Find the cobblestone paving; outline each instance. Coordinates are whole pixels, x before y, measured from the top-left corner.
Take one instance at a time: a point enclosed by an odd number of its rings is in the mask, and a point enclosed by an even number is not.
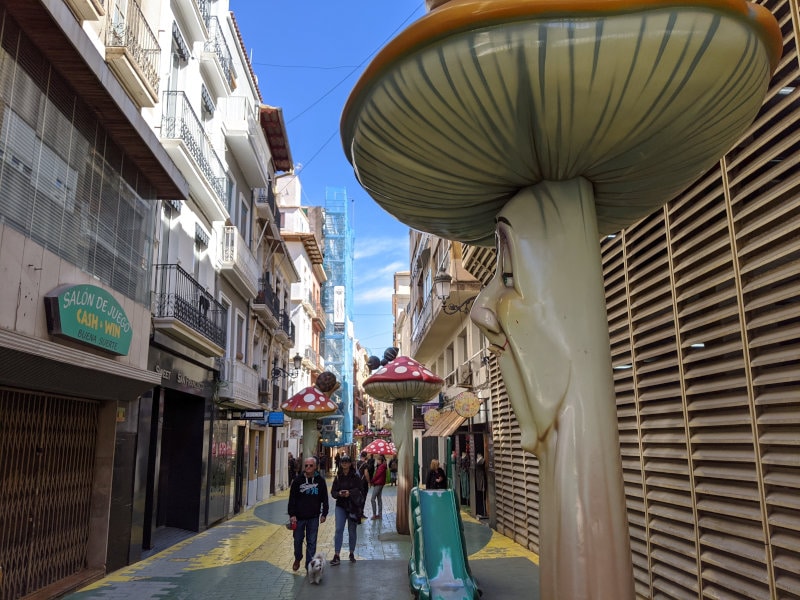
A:
[[[396,487],[384,487],[384,519],[365,521],[358,529],[355,565],[345,559],[339,567],[328,567],[322,586],[313,586],[306,581],[304,568],[293,573],[292,532],[285,527],[288,492],[283,492],[229,520],[191,537],[139,562],[117,571],[66,598],[70,600],[118,600],[175,599],[198,600],[232,598],[239,600],[261,599],[280,600],[318,598],[321,593],[336,595],[340,592],[361,600],[407,600],[410,596],[408,587],[407,564],[411,549],[410,537],[396,533]],[[471,568],[485,592],[483,598],[517,598],[518,587],[529,598],[537,598],[530,592],[538,586],[537,556],[462,512]],[[334,520],[331,500],[331,515],[319,529],[318,548],[330,559],[333,555]],[[346,528],[343,549],[348,547]],[[493,589],[501,594],[486,594]]]

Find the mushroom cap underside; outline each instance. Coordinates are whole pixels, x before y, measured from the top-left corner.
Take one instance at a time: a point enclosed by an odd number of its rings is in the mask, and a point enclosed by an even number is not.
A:
[[[359,181],[380,206],[411,227],[450,239],[484,245],[494,244],[494,217],[520,189],[545,181],[585,178],[593,184],[599,234],[611,233],[629,225],[677,195],[713,165],[746,130],[759,110],[776,60],[774,44],[769,44],[773,19],[763,7],[755,7],[758,18],[745,16],[710,2],[696,6],[656,4],[637,13],[534,15],[527,19],[517,15],[507,23],[481,22],[448,35],[431,33],[431,18],[445,18],[453,1],[424,17],[425,35],[403,32],[400,44],[408,46],[406,53],[388,45],[388,58],[377,57],[351,95],[342,118],[342,141]]]

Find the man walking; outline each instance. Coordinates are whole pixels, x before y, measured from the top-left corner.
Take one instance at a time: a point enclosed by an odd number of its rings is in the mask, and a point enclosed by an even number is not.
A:
[[[317,462],[314,456],[303,459],[303,473],[293,480],[290,490],[288,508],[294,539],[294,554],[295,560],[292,567],[293,571],[298,571],[303,555],[303,541],[306,540],[306,555],[305,562],[306,568],[316,552],[318,532],[320,523],[324,523],[329,509],[329,503],[325,479],[317,471]]]

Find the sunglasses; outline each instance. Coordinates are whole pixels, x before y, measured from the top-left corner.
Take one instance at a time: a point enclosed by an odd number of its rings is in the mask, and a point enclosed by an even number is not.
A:
[[[315,467],[315,465],[313,464],[306,464],[303,466],[308,467]]]

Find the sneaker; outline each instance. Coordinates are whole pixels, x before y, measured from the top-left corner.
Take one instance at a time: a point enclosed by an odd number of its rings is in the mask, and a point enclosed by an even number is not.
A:
[[[332,566],[335,566],[340,564],[340,558],[338,554],[336,554],[330,562],[329,564]]]
[[[292,570],[295,571],[296,571],[299,569],[300,565],[300,560],[295,560],[292,566]]]
[[[373,520],[376,520],[381,518],[382,517],[378,515],[374,515],[370,518]]]
[[[351,552],[349,555],[349,558],[350,562],[356,562],[356,557],[355,559],[354,553]]]

